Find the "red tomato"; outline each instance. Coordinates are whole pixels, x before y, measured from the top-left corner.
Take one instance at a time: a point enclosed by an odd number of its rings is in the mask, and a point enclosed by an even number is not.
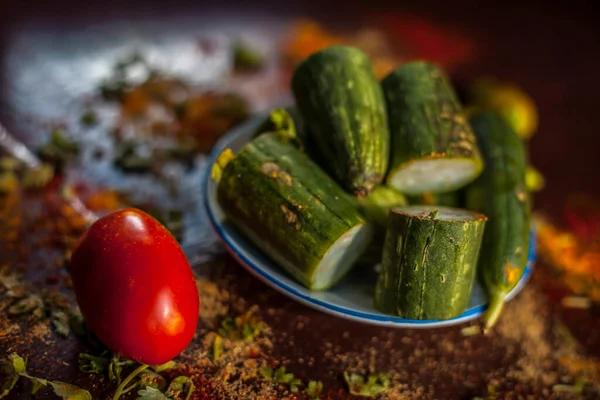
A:
[[[149,215],[139,210],[130,208],[115,212],[97,220],[79,240],[72,254],[70,269],[77,301],[88,326],[107,347],[125,357],[146,364],[157,365],[167,362],[179,354],[190,342],[196,330],[199,313],[199,297],[191,268],[179,244],[165,227]]]

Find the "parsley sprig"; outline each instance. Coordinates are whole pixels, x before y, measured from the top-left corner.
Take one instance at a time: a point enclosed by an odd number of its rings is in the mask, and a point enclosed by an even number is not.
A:
[[[276,370],[270,367],[264,367],[259,369],[259,371],[264,378],[269,381],[280,384],[288,385],[291,392],[298,392],[298,386],[302,385],[302,381],[295,377],[293,373],[286,373],[286,369],[283,365]]]
[[[50,385],[56,395],[65,400],[92,400],[92,396],[88,391],[67,383],[56,381],[50,381],[29,375],[26,370],[26,360],[14,352],[3,363],[2,368],[4,372],[9,378],[0,389],[0,398],[6,397],[14,387],[20,378],[25,378],[32,382],[33,386],[31,391],[33,395],[42,387]]]
[[[344,372],[344,378],[352,395],[357,395],[365,397],[374,397],[387,391],[391,386],[391,380],[387,374],[383,373],[371,374],[366,377],[353,373]]]
[[[263,328],[263,324],[259,317],[255,314],[253,310],[249,310],[249,311],[235,318],[227,317],[221,322],[221,326],[218,333],[221,337],[232,340],[243,340],[250,341],[260,333]]]

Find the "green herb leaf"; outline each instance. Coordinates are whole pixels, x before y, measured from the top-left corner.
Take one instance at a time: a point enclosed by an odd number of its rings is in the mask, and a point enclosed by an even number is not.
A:
[[[67,337],[70,331],[69,324],[69,317],[65,312],[61,311],[53,311],[51,317],[52,325],[57,333],[62,336]]]
[[[323,389],[323,383],[320,381],[309,381],[307,387],[304,392],[314,400],[320,399],[319,398]]]
[[[95,356],[85,353],[80,353],[78,361],[79,361],[79,367],[80,371],[87,373],[92,373],[103,374],[107,371],[111,361],[110,359],[105,357]]]
[[[302,381],[294,376],[294,374],[290,373],[286,373],[286,367],[282,366],[275,371],[270,367],[264,367],[259,369],[259,371],[264,378],[269,381],[280,384],[287,385],[291,392],[298,392],[298,386],[302,385]]]
[[[20,377],[20,374],[26,373],[26,364],[25,360],[15,353],[12,353],[8,358],[8,360],[2,360],[2,369],[5,374],[10,376],[8,380],[0,387],[0,398],[6,397],[10,392],[16,384]]]
[[[369,375],[366,380],[363,376],[353,373],[344,372],[344,378],[349,388],[350,393],[353,395],[357,395],[365,397],[373,397],[383,393],[391,387],[391,381],[388,375],[383,373]]]
[[[40,389],[45,386],[48,385],[48,381],[46,380],[34,377],[24,374],[20,375],[28,378],[32,381],[33,385],[31,392],[33,394],[35,394]]]
[[[92,400],[92,396],[88,391],[73,385],[57,381],[49,382],[53,389],[55,394],[65,400]]]
[[[9,357],[10,367],[12,367],[12,371],[17,374],[22,374],[26,373],[26,361],[16,353],[12,353]]]
[[[49,384],[51,385],[56,395],[65,400],[92,400],[91,394],[87,391],[69,384],[57,381],[49,381],[29,375],[26,371],[26,361],[16,353],[14,353],[9,356],[9,361],[8,366],[12,369],[14,376],[12,376],[10,380],[1,387],[0,398],[5,397],[15,385],[20,376],[29,379],[33,383],[32,394],[34,394],[41,388]]]
[[[138,400],[172,400],[168,398],[170,397],[165,396],[161,391],[156,388],[149,386],[145,387],[145,388],[138,391]]]
[[[273,379],[273,369],[270,367],[263,367],[259,369],[259,373],[266,379],[270,381],[271,380]]]
[[[186,393],[185,399],[188,400],[194,392],[195,386],[193,382],[189,377],[183,376],[178,376],[172,380],[166,392],[166,395],[171,398],[175,399],[179,398],[182,394]]]

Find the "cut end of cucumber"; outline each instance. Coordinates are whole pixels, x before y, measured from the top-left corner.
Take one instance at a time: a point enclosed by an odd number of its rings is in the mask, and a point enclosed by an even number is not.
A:
[[[487,220],[487,217],[483,214],[474,211],[450,207],[442,206],[415,205],[406,207],[392,209],[390,212],[397,213],[419,218],[446,221],[472,221]]]
[[[474,180],[479,174],[481,170],[481,165],[475,160],[463,158],[426,158],[412,161],[391,172],[388,180],[388,184],[403,193],[410,195],[417,195],[429,192],[435,193],[452,191],[462,187]]]
[[[312,278],[311,287],[312,290],[325,290],[334,285],[337,281],[343,277],[362,255],[366,250],[370,242],[372,235],[372,227],[368,224],[361,224],[352,228],[338,239],[327,251],[322,259],[316,267]]]

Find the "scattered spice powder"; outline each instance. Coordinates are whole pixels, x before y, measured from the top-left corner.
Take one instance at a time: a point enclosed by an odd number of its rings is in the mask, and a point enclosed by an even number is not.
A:
[[[577,235],[572,232],[559,228],[545,216],[537,215],[535,220],[537,231],[539,251],[541,257],[551,267],[561,275],[561,280],[576,293],[584,295],[595,301],[600,301],[600,262],[600,231],[586,236]]]

